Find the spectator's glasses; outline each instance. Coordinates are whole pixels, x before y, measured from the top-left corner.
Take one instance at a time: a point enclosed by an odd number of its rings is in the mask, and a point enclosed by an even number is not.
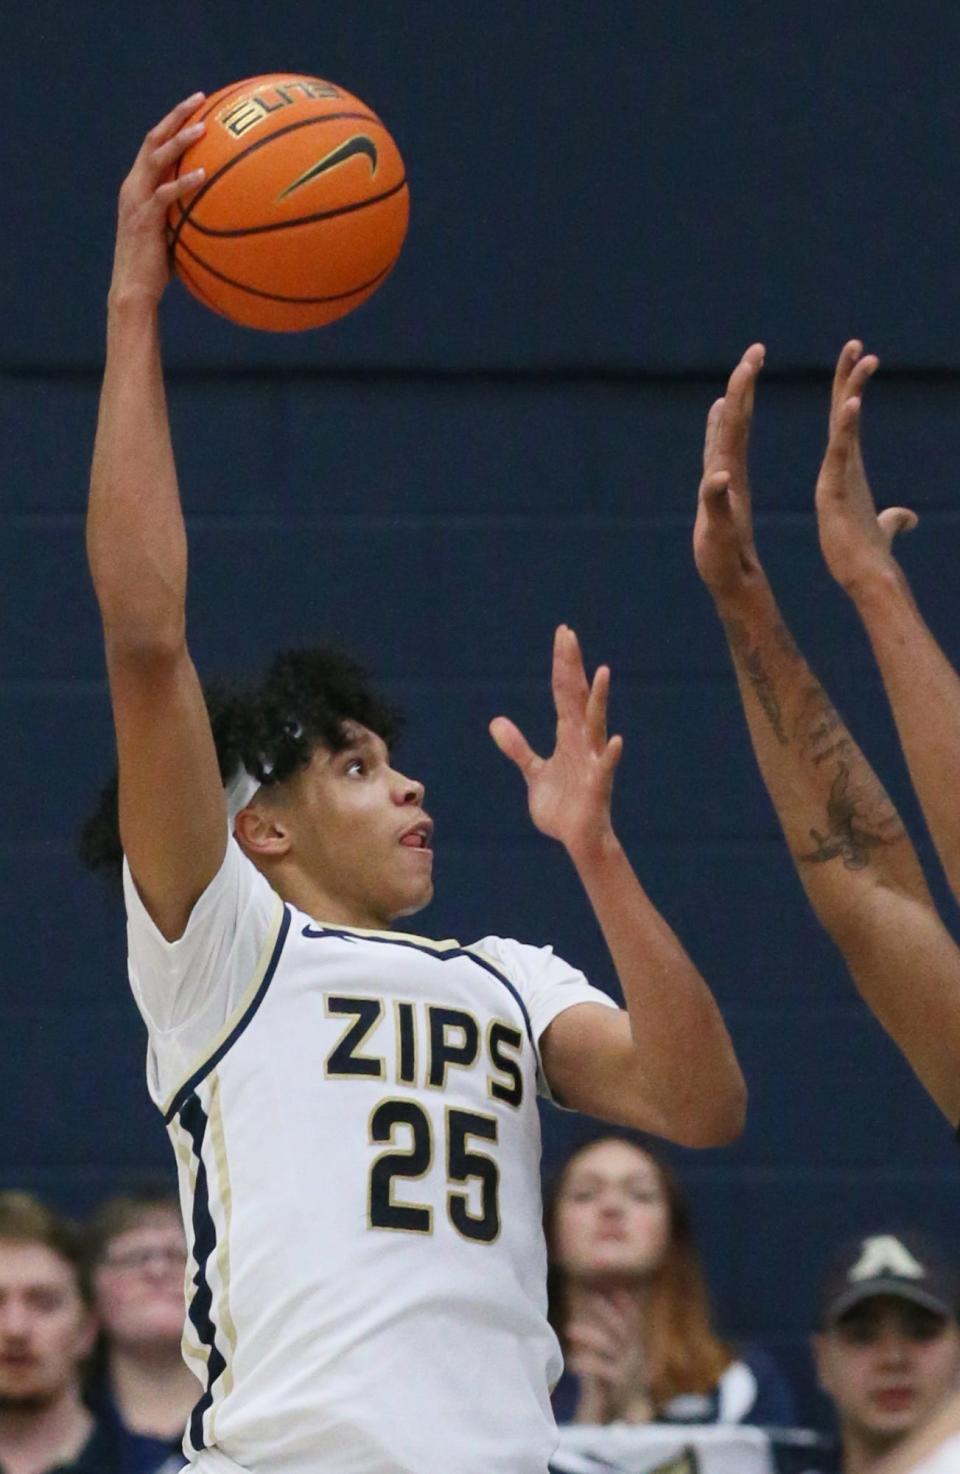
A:
[[[142,1272],[155,1262],[163,1268],[183,1270],[186,1263],[186,1252],[182,1246],[166,1245],[143,1245],[108,1251],[101,1262],[104,1267],[123,1271]]]

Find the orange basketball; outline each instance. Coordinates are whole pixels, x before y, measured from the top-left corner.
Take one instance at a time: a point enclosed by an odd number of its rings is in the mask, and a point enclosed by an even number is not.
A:
[[[352,311],[374,292],[388,274],[401,249],[408,223],[409,199],[403,162],[392,138],[371,108],[340,88],[315,77],[282,73],[258,76],[225,88],[206,98],[190,121],[206,120],[206,133],[180,157],[176,174],[203,167],[207,174],[197,190],[169,210],[169,236],[175,270],[188,289],[204,304],[238,324],[273,331],[297,331],[325,324]]]

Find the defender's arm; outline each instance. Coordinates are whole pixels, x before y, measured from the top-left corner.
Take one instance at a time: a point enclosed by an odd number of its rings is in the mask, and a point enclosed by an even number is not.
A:
[[[891,801],[786,630],[754,546],[746,456],[754,386],[763,358],[759,345],[749,351],[731,377],[726,396],[711,409],[694,542],[697,565],[714,598],[725,627],[755,754],[803,885],[821,923],[839,947],[861,993],[951,1121],[960,1117],[960,953],[937,915],[912,844]]]
[[[877,516],[862,457],[859,432],[862,396],[867,376],[877,369],[876,356],[862,357],[862,345],[854,339],[843,348],[835,374],[829,444],[817,483],[816,504],[821,546],[831,573],[852,599],[868,633],[884,681],[914,786],[952,890],[960,900],[960,680],[923,620],[891,548],[893,533],[916,526],[916,515],[904,507],[889,508]]]

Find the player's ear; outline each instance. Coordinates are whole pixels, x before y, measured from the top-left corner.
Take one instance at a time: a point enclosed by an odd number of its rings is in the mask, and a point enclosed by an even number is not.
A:
[[[256,804],[240,811],[235,822],[235,835],[243,850],[252,859],[279,859],[288,853],[291,841],[290,831],[281,814],[272,808]]]

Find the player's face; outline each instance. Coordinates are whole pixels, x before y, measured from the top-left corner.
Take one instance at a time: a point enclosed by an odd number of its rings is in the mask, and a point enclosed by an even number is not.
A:
[[[186,1261],[186,1246],[179,1218],[172,1213],[157,1212],[141,1225],[114,1236],[108,1243],[95,1274],[95,1288],[97,1308],[103,1327],[111,1342],[131,1349],[164,1343],[179,1345],[184,1320],[184,1273]]]
[[[301,869],[318,883],[336,913],[318,920],[339,920],[349,925],[377,928],[422,909],[433,896],[432,822],[423,808],[424,786],[392,768],[389,751],[381,738],[361,725],[347,724],[348,745],[338,753],[319,746],[307,768],[291,781],[290,820],[295,854]]]
[[[872,1297],[854,1308],[833,1327],[813,1339],[820,1384],[836,1403],[842,1426],[874,1441],[896,1441],[923,1423],[956,1386],[960,1375],[960,1330],[957,1323],[896,1297]]]
[[[64,1393],[77,1380],[79,1362],[90,1352],[95,1334],[95,1324],[79,1293],[72,1266],[45,1245],[4,1240],[0,1242],[0,1404],[43,1407]]]
[[[568,1166],[558,1196],[554,1230],[554,1254],[559,1267],[574,1278],[593,1282],[614,1276],[642,1276],[656,1271],[663,1259],[669,1241],[669,1206],[657,1166],[642,1150],[624,1141],[601,1141],[580,1152]]]

